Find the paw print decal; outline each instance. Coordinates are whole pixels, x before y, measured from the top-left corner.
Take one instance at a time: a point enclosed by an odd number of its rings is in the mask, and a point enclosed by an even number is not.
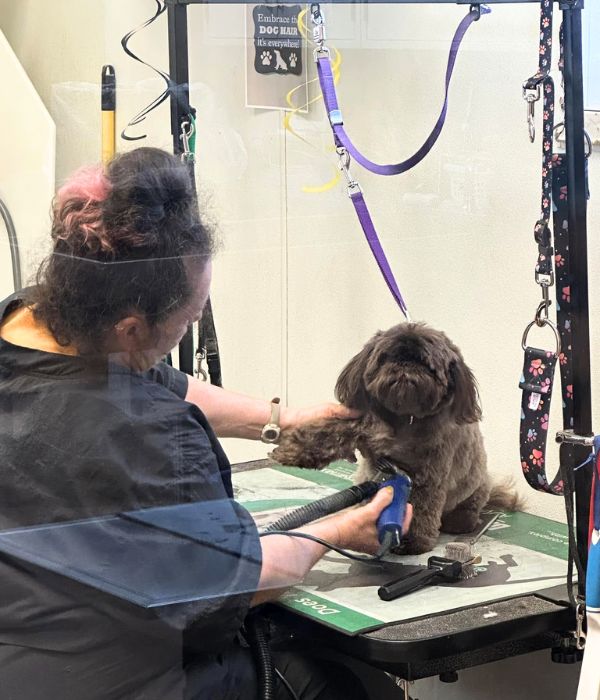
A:
[[[266,66],[270,65],[272,58],[272,54],[268,51],[263,51],[260,57],[262,65]]]
[[[289,56],[289,62],[288,60],[289,66],[294,69],[297,63],[297,56],[293,51]]]

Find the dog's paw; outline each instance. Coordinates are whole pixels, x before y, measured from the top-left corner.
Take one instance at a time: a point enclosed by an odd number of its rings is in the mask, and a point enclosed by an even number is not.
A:
[[[446,533],[451,534],[461,534],[473,532],[477,528],[480,517],[479,512],[463,510],[456,510],[442,516],[442,521],[441,530]]]
[[[403,554],[420,554],[432,551],[435,547],[437,543],[437,537],[430,537],[408,533],[403,544]]]
[[[301,446],[296,441],[282,435],[280,439],[280,443],[269,453],[269,457],[280,464],[295,466],[299,466],[304,451]]]
[[[285,433],[282,432],[278,446],[271,452],[269,453],[269,457],[280,464],[305,468],[319,469],[322,468],[331,462],[328,456],[323,454],[316,444],[311,440],[311,436],[306,434],[300,429],[296,429]]]

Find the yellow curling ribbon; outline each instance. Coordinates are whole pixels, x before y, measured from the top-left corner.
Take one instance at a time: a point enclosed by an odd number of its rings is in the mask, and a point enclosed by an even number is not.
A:
[[[286,103],[290,106],[291,110],[286,113],[283,122],[284,128],[295,137],[302,141],[315,150],[320,151],[317,147],[294,130],[291,124],[292,117],[300,111],[305,109],[316,102],[323,99],[321,93],[307,102],[299,106],[295,106],[293,98],[294,94],[305,86],[300,85],[290,91],[286,96]],[[302,191],[308,193],[320,193],[328,191],[337,185],[340,181],[341,175],[337,167],[331,165],[335,173],[332,179],[324,184],[319,186],[312,186],[306,185],[302,187]],[[333,57],[331,68],[334,80],[334,85],[337,85],[340,77],[340,68],[342,61],[341,53],[336,49],[332,47]],[[298,28],[302,37],[309,43],[314,44],[308,37],[308,26],[305,24],[306,8],[298,16]],[[318,82],[318,78],[314,78],[306,83],[309,85],[314,82]],[[334,152],[335,148],[328,148],[326,152]]]

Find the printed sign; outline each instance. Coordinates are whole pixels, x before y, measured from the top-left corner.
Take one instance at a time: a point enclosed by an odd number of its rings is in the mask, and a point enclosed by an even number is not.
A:
[[[298,26],[298,17],[302,9],[302,5],[257,5],[248,7],[246,18],[247,106],[282,109],[302,108],[307,103],[306,56],[306,43]]]
[[[301,9],[299,5],[292,6],[280,5],[275,6],[259,5],[253,8],[255,57],[254,67],[257,73],[264,74],[272,73],[302,75],[302,39],[298,26],[298,15]]]

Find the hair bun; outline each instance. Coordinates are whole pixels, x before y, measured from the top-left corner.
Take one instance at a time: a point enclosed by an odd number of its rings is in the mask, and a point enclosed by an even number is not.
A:
[[[119,156],[108,166],[108,178],[115,185],[105,204],[105,217],[108,225],[127,220],[141,232],[155,226],[171,215],[196,206],[195,193],[188,170],[172,155],[160,150],[151,148],[142,148],[129,152],[125,164]]]

